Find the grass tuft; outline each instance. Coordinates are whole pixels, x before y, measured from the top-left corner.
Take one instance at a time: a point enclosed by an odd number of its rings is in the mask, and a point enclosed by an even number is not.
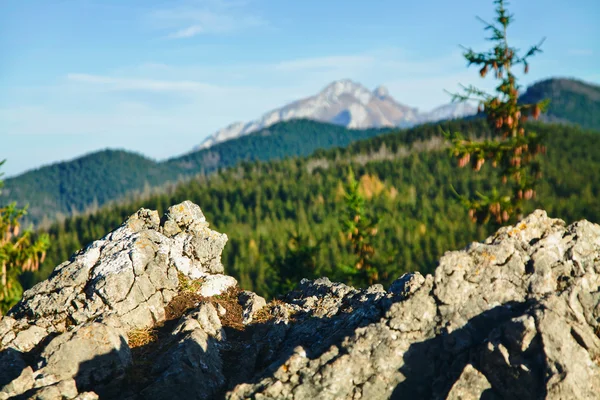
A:
[[[179,292],[191,292],[196,293],[201,287],[204,282],[204,278],[195,279],[197,280],[191,279],[184,274],[178,270]]]
[[[135,348],[147,345],[154,342],[158,339],[157,331],[153,328],[137,328],[132,330],[128,334],[128,340],[130,348]]]

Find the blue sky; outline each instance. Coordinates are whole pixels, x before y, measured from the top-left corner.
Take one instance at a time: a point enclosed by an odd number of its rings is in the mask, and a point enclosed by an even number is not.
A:
[[[1,171],[10,176],[42,165],[105,148],[118,148],[136,151],[158,160],[187,152],[214,131],[233,122],[249,120],[293,100],[315,94],[333,80],[350,78],[371,88],[384,84],[399,102],[426,110],[450,101],[443,89],[456,90],[459,83],[493,88],[493,79],[480,79],[475,68],[467,69],[459,44],[485,51],[489,45],[477,16],[490,20],[494,17],[492,0],[424,0],[412,2],[393,0],[0,0],[0,159],[8,159]],[[516,19],[509,32],[511,44],[524,49],[546,36],[542,54],[533,58],[530,72],[519,81],[525,85],[551,76],[566,76],[600,84],[600,30],[597,20],[600,10],[597,0],[514,0],[508,7]]]

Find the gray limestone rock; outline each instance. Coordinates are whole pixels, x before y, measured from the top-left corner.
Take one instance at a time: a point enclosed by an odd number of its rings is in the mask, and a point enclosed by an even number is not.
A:
[[[34,380],[33,371],[31,367],[25,367],[19,376],[11,380],[8,384],[3,386],[0,390],[0,399],[8,399],[15,396],[22,395],[34,386]]]
[[[418,272],[413,273],[407,273],[403,275],[392,283],[389,288],[388,292],[405,298],[409,296],[419,289],[425,281],[425,278]]]
[[[108,314],[116,314],[131,328],[150,326],[164,319],[164,309],[178,287],[178,271],[193,278],[222,270],[220,256],[227,239],[225,235],[210,230],[199,207],[187,201],[169,208],[165,218],[179,226],[179,232],[173,237],[164,235],[158,214],[154,211],[142,209],[132,216],[119,228],[74,255],[72,259],[56,267],[50,278],[25,292],[22,301],[9,312],[11,318],[36,320],[38,326],[53,331],[63,332],[66,328],[64,322],[82,324]],[[48,334],[35,330],[20,339],[18,331],[16,339],[22,349],[36,345],[36,340]],[[4,328],[0,325],[0,335]]]
[[[4,337],[7,333],[11,331],[11,330],[14,326],[16,322],[13,318],[5,316],[5,317],[0,318],[0,339]]]
[[[51,340],[40,355],[39,368],[35,373],[39,376],[46,376],[51,375],[56,377],[60,380],[69,379],[75,379],[80,390],[89,390],[93,385],[104,383],[121,377],[132,362],[131,355],[125,332],[101,323],[94,322],[78,327],[71,331],[62,334]]]
[[[39,327],[35,325],[31,325],[31,326],[25,329],[18,332],[15,337],[12,341],[11,345],[15,348],[21,351],[26,352],[30,351],[44,339],[48,334],[47,330],[43,328]]]
[[[28,399],[43,400],[55,400],[72,399],[77,398],[78,394],[76,383],[73,379],[68,379],[54,384],[38,388],[35,388],[25,393]]]
[[[243,324],[247,324],[251,323],[253,318],[257,311],[261,309],[266,306],[266,300],[262,297],[252,292],[244,291],[239,294],[238,300],[243,309]]]
[[[223,389],[225,382],[221,357],[218,344],[223,338],[222,327],[215,306],[203,302],[198,309],[189,313],[182,318],[172,332],[169,342],[164,345],[167,349],[155,363],[152,369],[152,383],[141,392],[142,398],[147,399],[212,399]]]
[[[453,386],[448,395],[447,400],[473,400],[486,399],[491,400],[497,397],[492,393],[490,384],[484,375],[476,369],[471,364],[467,364],[459,378]]]
[[[73,400],[97,400],[100,398],[99,397],[96,393],[92,392],[82,392],[84,393],[79,393],[75,398],[74,396]]]
[[[33,376],[31,367],[28,367],[22,356],[21,352],[12,348],[10,348],[0,352],[0,399],[9,397],[23,393],[33,386]]]
[[[446,252],[434,274],[406,273],[391,284],[387,291],[379,284],[362,290],[326,279],[302,280],[296,290],[269,304],[257,294],[243,290],[234,305],[226,296],[213,297],[237,285],[235,279],[222,274],[221,252],[228,237],[210,230],[199,206],[186,202],[171,207],[162,219],[156,212],[141,209],[117,230],[95,242],[55,269],[51,277],[25,293],[23,300],[0,321],[0,398],[98,398],[157,399],[399,399],[403,398],[434,399],[595,399],[600,391],[600,226],[583,220],[568,226],[538,210],[514,226],[505,227],[481,243],[473,243],[464,250]],[[128,332],[152,327],[160,341],[129,350]],[[180,274],[204,281],[196,293],[178,293]],[[165,308],[172,299],[182,303],[181,313],[168,322]],[[135,359],[147,351],[151,354],[144,365]],[[128,379],[137,373],[146,378],[132,383]]]
[[[197,292],[200,295],[204,297],[210,297],[221,294],[225,292],[229,289],[233,287],[237,286],[237,280],[231,276],[219,274],[212,275],[208,275],[204,278],[201,286]]]
[[[129,330],[148,328],[165,321],[167,304],[178,294],[179,274],[196,277],[222,271],[220,256],[228,236],[210,230],[200,208],[187,200],[169,209],[162,221],[156,211],[141,209],[130,217],[122,226],[73,255],[71,259],[57,266],[49,278],[25,292],[21,301],[0,320],[0,362],[3,366],[1,387],[6,389],[3,393],[27,392],[31,398],[53,398],[54,394],[67,390],[73,378],[79,391],[117,380],[132,364],[126,335]],[[232,277],[224,277],[227,284],[236,283]],[[64,398],[71,398],[77,396],[77,389],[74,394]],[[205,322],[209,320],[205,315],[201,320]]]
[[[366,293],[324,280],[302,282],[297,293],[287,297],[287,301],[321,320],[316,322],[298,317],[269,359],[271,363],[265,372],[257,368],[255,376],[237,384],[227,395],[227,399],[304,399],[408,398],[495,399],[506,398],[595,399],[600,391],[600,226],[583,221],[567,226],[562,221],[548,218],[545,212],[538,210],[516,225],[503,228],[482,243],[474,243],[465,250],[445,253],[433,276],[423,277],[419,274],[407,274],[393,283],[384,297],[373,297],[362,303],[358,299],[369,297]]]

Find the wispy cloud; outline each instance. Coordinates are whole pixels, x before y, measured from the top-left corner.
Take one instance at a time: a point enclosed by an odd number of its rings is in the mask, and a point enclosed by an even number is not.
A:
[[[194,25],[177,31],[169,35],[170,38],[186,38],[195,36],[204,32],[205,32],[205,28],[201,25]]]
[[[167,34],[168,38],[177,39],[190,38],[198,35],[231,33],[268,25],[267,21],[262,17],[253,13],[248,6],[248,2],[220,0],[204,0],[182,5],[177,5],[172,8],[152,11],[151,17],[160,27],[171,31]]]
[[[166,92],[202,92],[220,90],[217,86],[196,81],[184,80],[177,81],[167,80],[127,78],[117,78],[106,76],[77,73],[72,73],[67,75],[67,79],[72,82],[95,85],[100,86],[108,90],[119,91],[139,90],[143,91]]]
[[[132,91],[142,91],[158,93],[187,94],[198,97],[214,96],[220,98],[246,96],[253,109],[263,104],[263,112],[299,98],[312,95],[334,80],[349,78],[372,87],[382,84],[389,86],[392,94],[401,102],[424,109],[432,108],[450,100],[444,89],[455,90],[459,82],[467,84],[486,84],[479,80],[476,71],[466,69],[460,52],[454,51],[429,59],[412,60],[412,56],[398,49],[388,49],[327,56],[290,59],[264,63],[242,64],[219,66],[210,65],[178,66],[158,63],[142,64],[136,67],[122,68],[117,75],[108,76],[74,73],[67,75],[68,81],[103,91],[123,92]],[[273,98],[265,94],[277,94]],[[260,93],[257,98],[252,96],[256,93]]]
[[[459,91],[458,83],[471,84],[493,91],[494,80],[481,80],[475,70],[466,69],[460,54],[448,53],[434,58],[415,61],[407,54],[389,49],[318,57],[312,57],[282,60],[271,62],[220,66],[210,65],[181,66],[159,63],[144,63],[137,66],[124,67],[105,75],[75,72],[66,75],[65,80],[47,93],[31,97],[47,103],[41,108],[0,110],[0,120],[7,125],[14,134],[50,133],[68,130],[72,133],[128,132],[128,135],[152,133],[171,132],[198,138],[189,140],[192,145],[214,131],[235,121],[253,119],[272,109],[317,92],[335,79],[349,78],[372,88],[381,84],[388,86],[391,94],[400,102],[423,110],[427,110],[450,101],[450,96],[442,90]],[[240,73],[241,79],[230,79]],[[61,98],[61,105],[56,104],[56,98]]]
[[[384,48],[367,51],[301,58],[287,58],[266,62],[217,65],[209,63],[181,65],[166,63],[161,59],[117,68],[105,74],[95,74],[77,70],[65,75],[56,84],[45,87],[12,89],[9,103],[0,101],[0,124],[6,134],[23,142],[57,136],[64,142],[75,143],[72,152],[78,154],[105,146],[135,149],[155,158],[161,158],[185,152],[215,131],[236,121],[250,121],[277,107],[316,93],[334,80],[349,78],[370,88],[384,84],[398,102],[426,111],[449,102],[451,98],[444,90],[460,91],[458,84],[473,84],[492,93],[496,82],[491,79],[481,79],[474,68],[467,69],[460,53],[454,50],[427,58],[418,58],[401,49]],[[520,82],[524,85],[548,75],[548,71],[536,68]],[[40,151],[38,162],[52,161],[56,158]],[[599,82],[600,78],[592,69],[588,80]]]

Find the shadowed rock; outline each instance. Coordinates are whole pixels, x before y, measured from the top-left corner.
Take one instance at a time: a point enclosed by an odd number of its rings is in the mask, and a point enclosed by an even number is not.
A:
[[[252,292],[244,291],[238,296],[238,300],[241,305],[243,309],[243,323],[247,324],[251,323],[254,316],[259,310],[266,306],[266,302],[264,298]]]

